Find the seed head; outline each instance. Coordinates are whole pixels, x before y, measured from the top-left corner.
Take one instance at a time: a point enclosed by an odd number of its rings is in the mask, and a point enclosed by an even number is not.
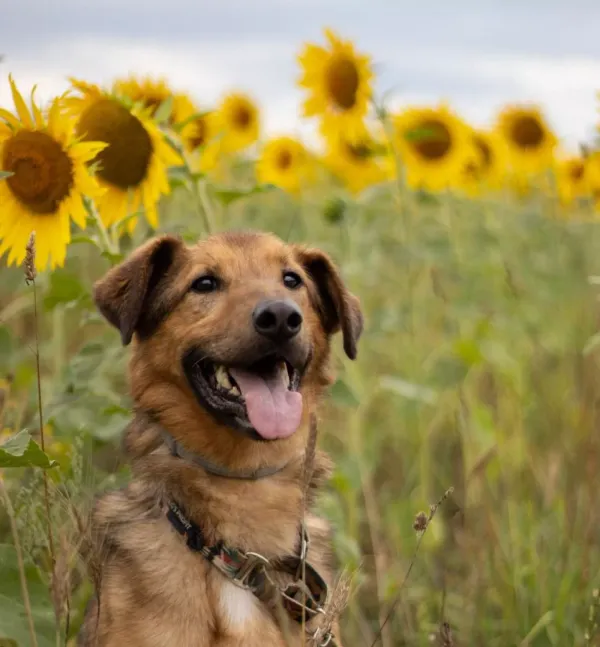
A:
[[[429,517],[426,513],[421,511],[416,516],[413,525],[414,531],[420,532],[424,531],[427,527],[429,521]]]
[[[35,264],[36,256],[35,235],[35,231],[33,231],[30,236],[26,246],[26,254],[24,262],[24,270],[26,282],[29,284],[35,280],[37,274]]]

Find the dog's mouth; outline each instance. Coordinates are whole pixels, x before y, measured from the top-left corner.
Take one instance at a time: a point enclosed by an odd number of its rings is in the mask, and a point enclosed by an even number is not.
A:
[[[270,354],[246,366],[221,364],[204,357],[197,351],[193,351],[184,358],[183,364],[186,375],[200,404],[220,421],[243,431],[256,439],[271,440],[289,437],[299,428],[302,414],[302,395],[298,392],[302,373],[283,356],[276,354]]]

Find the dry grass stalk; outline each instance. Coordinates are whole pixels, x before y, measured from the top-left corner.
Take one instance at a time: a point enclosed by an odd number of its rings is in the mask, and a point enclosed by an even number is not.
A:
[[[14,510],[3,480],[0,475],[0,493],[2,496],[7,513],[16,554],[24,607],[29,629],[31,642],[32,647],[37,647],[37,640],[28,589],[22,550],[15,519]]]
[[[313,473],[316,449],[318,431],[317,418],[315,414],[311,414],[310,427],[302,470],[302,531],[304,536],[306,526],[305,519],[307,508],[308,494]],[[306,636],[306,614],[305,612],[306,598],[304,593],[303,598],[302,628],[303,644],[305,646]],[[306,551],[303,551],[302,558],[302,582],[306,583]]]
[[[35,262],[36,258],[35,232],[32,232],[26,246],[26,254],[24,262],[24,271],[26,282],[33,285],[35,350],[36,368],[40,443],[42,451],[46,451],[45,446],[44,423],[42,399],[38,323],[37,292],[35,279],[37,275]],[[56,554],[52,526],[50,506],[49,484],[47,472],[43,470],[44,499],[47,527],[47,537],[51,560],[51,592],[57,586],[56,579]],[[59,644],[60,632],[59,616],[57,614],[57,644]]]
[[[390,608],[371,645],[373,647],[381,638],[383,630],[393,615],[400,600],[405,585],[411,573],[422,542],[427,530],[441,504],[452,494],[454,488],[450,487],[435,504],[430,504],[430,510],[428,515],[422,512],[418,514],[413,525],[419,534],[418,540],[406,573],[395,598],[392,602]]]
[[[443,622],[440,627],[439,632],[439,643],[441,647],[455,647],[456,643],[454,641],[452,632],[450,626],[448,622]]]

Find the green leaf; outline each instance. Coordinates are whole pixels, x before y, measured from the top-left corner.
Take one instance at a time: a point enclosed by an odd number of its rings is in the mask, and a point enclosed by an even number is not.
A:
[[[56,270],[50,274],[50,282],[48,291],[44,298],[44,306],[46,310],[51,310],[59,304],[65,304],[80,300],[82,298],[88,296],[88,293],[77,276],[65,270]]]
[[[0,180],[6,179],[11,176],[15,174],[14,173],[6,171],[0,171]]]
[[[225,206],[227,206],[240,199],[254,195],[264,193],[278,188],[276,186],[269,184],[262,185],[257,185],[249,189],[215,189],[214,192],[215,197]]]
[[[95,238],[91,236],[82,234],[82,235],[73,236],[71,240],[71,244],[90,244],[98,248],[101,248],[99,241]]]
[[[380,380],[380,386],[381,388],[395,393],[407,399],[420,401],[429,404],[433,404],[437,399],[437,394],[434,390],[427,387],[410,382],[394,376],[382,376]]]
[[[204,111],[202,112],[194,113],[183,121],[179,122],[174,126],[174,130],[179,133],[190,123],[203,118],[208,115],[214,111]]]
[[[25,429],[11,438],[0,446],[0,468],[17,467],[30,467],[51,468],[57,463],[50,459],[41,449]]]
[[[124,259],[124,255],[121,253],[114,253],[106,250],[102,252],[101,256],[108,259],[112,266],[120,262]]]
[[[351,388],[342,379],[338,379],[331,388],[330,392],[332,400],[337,404],[343,407],[356,407],[359,405],[359,401]]]
[[[31,641],[26,613],[22,600],[22,592],[14,546],[0,543],[0,646],[16,645],[23,647],[30,645]],[[53,647],[55,643],[55,618],[47,587],[41,578],[38,570],[32,563],[25,563],[25,572],[33,619],[38,647]]]
[[[173,105],[174,100],[172,94],[160,104],[154,115],[154,120],[159,124],[163,124],[167,122],[170,118],[172,113]]]

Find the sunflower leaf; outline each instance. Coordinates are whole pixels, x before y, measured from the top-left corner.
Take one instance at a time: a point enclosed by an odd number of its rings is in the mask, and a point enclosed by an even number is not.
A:
[[[212,113],[214,111],[204,111],[195,113],[178,123],[173,126],[173,128],[178,134],[188,125],[193,122],[201,119]]]
[[[0,180],[6,179],[14,175],[14,173],[7,171],[0,171]]]
[[[265,184],[261,185],[257,185],[249,189],[215,189],[214,192],[215,197],[225,206],[227,206],[236,201],[253,195],[267,192],[278,188],[274,185],[270,184]]]
[[[154,120],[159,124],[163,124],[167,122],[170,118],[172,114],[174,99],[173,101],[173,96],[169,96],[160,104],[154,115]]]
[[[4,444],[0,445],[0,468],[19,467],[38,467],[46,469],[55,466],[57,463],[49,458],[41,449],[25,429],[7,440]]]

